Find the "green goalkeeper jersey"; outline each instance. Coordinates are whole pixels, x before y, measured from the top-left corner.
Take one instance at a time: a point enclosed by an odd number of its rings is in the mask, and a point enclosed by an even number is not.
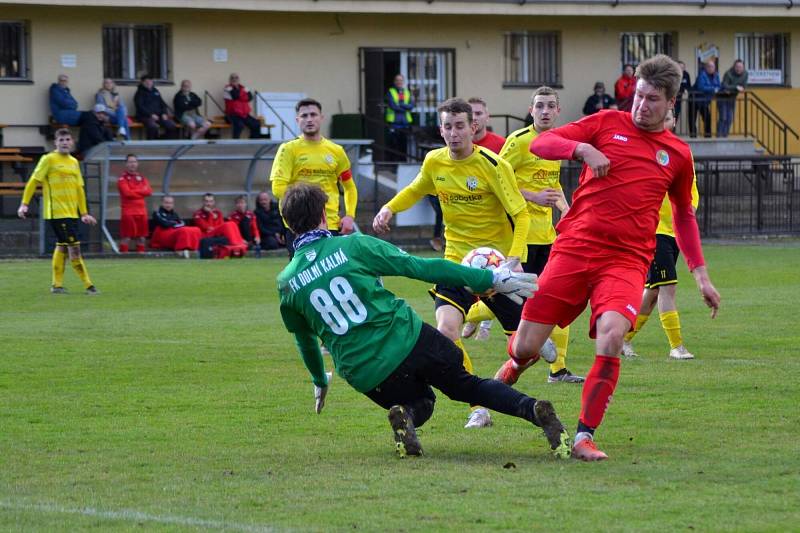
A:
[[[383,287],[380,276],[402,276],[450,286],[468,286],[480,292],[488,290],[493,282],[492,272],[462,266],[446,260],[417,258],[382,240],[361,234],[340,237],[324,237],[300,246],[291,262],[277,277],[281,315],[287,329],[294,334],[305,364],[317,386],[325,386],[327,382],[317,336],[331,353],[338,374],[359,392],[372,390],[389,376],[409,354],[417,341],[423,322],[408,304]]]

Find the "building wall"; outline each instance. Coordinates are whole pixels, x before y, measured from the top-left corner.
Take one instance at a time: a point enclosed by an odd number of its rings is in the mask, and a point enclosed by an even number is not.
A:
[[[70,75],[72,92],[83,108],[89,108],[102,77],[102,24],[107,23],[170,23],[172,28],[172,61],[174,86],[162,86],[160,91],[169,104],[182,78],[190,78],[198,95],[206,88],[221,102],[222,89],[231,71],[239,72],[246,86],[262,91],[305,92],[320,99],[327,114],[359,112],[358,47],[436,47],[456,49],[456,84],[459,96],[484,95],[495,114],[525,114],[530,89],[503,89],[503,32],[514,30],[560,30],[562,34],[562,120],[575,120],[596,79],[605,81],[609,90],[619,74],[620,31],[676,31],[678,56],[688,64],[694,80],[694,48],[701,43],[715,43],[721,51],[721,70],[728,69],[733,59],[735,31],[791,32],[791,81],[794,88],[787,98],[800,100],[800,29],[795,18],[725,19],[682,17],[539,17],[331,14],[175,10],[4,6],[2,19],[30,21],[33,84],[0,84],[0,122],[8,124],[45,124],[48,116],[47,89],[61,71]],[[41,145],[44,141],[36,129],[10,128],[5,134],[7,145]],[[800,105],[785,105],[784,119],[800,131]],[[77,68],[64,70],[60,65],[60,54],[77,54]],[[214,63],[212,53],[215,48],[228,49],[228,63]],[[120,91],[130,108],[135,87],[126,85]]]

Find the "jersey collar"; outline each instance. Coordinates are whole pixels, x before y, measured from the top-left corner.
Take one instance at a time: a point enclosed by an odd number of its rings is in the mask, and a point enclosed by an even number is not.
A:
[[[297,250],[303,246],[310,244],[320,239],[332,237],[332,234],[328,230],[322,229],[316,229],[311,231],[304,233],[296,237],[294,241],[294,249]]]

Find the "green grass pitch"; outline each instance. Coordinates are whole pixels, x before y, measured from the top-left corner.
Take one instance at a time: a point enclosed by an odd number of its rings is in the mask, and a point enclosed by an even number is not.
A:
[[[439,395],[435,415],[420,431],[425,457],[396,459],[385,412],[335,377],[324,413],[313,414],[313,388],[291,339],[280,324],[274,280],[285,259],[209,261],[167,259],[86,261],[101,296],[86,297],[69,266],[65,278],[70,295],[50,296],[49,260],[0,262],[0,508],[0,530],[49,531],[101,530],[360,531],[608,530],[613,531],[796,531],[800,514],[800,441],[798,437],[800,246],[708,246],[710,272],[723,297],[720,317],[712,321],[683,265],[678,295],[686,345],[698,358],[687,363],[667,360],[668,345],[655,315],[637,339],[640,361],[624,361],[619,385],[597,439],[611,460],[593,465],[553,459],[541,434],[521,420],[496,415],[494,428],[463,430],[468,409]],[[575,430],[581,386],[545,383],[547,366],[541,362],[526,373],[517,386],[532,396],[551,399],[571,433]],[[466,342],[479,375],[490,376],[506,358],[497,326],[489,343]],[[568,366],[584,375],[593,358],[585,314],[573,325]],[[391,278],[386,286],[406,299],[430,322],[433,314],[425,283]]]

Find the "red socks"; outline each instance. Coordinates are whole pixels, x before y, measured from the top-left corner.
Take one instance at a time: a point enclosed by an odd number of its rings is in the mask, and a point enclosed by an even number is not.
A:
[[[136,252],[139,253],[144,253],[145,251],[145,246],[142,244],[137,244],[136,248]]]
[[[121,244],[120,243],[119,248],[120,253],[125,253],[129,252],[129,246],[126,244]]]
[[[582,406],[580,418],[581,423],[593,429],[598,427],[602,421],[604,415],[618,382],[621,359],[598,354],[592,367],[585,380],[582,393]]]
[[[523,367],[527,365],[532,364],[531,361],[532,360],[537,362],[540,356],[538,354],[533,357],[529,358],[519,358],[514,354],[513,347],[513,342],[516,337],[517,333],[516,331],[509,336],[508,341],[507,348],[507,352],[510,358],[519,366]]]

